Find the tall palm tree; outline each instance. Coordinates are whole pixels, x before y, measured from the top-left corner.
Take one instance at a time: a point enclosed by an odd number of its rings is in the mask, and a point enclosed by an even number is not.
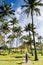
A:
[[[31,36],[32,28],[32,24],[30,22],[29,24],[25,26],[25,31],[28,32],[29,32],[29,39],[28,39],[29,41],[31,52],[32,55],[33,57],[32,48],[31,44],[32,46],[31,42],[32,44],[31,40]]]
[[[12,13],[14,15],[15,10],[12,10],[12,5],[10,3],[10,5],[3,0],[2,1],[2,5],[0,5],[0,17],[6,16],[10,16]]]
[[[41,3],[41,0],[37,1],[38,0],[23,0],[25,3],[26,4],[21,6],[22,8],[26,7],[25,11],[24,11],[28,16],[30,12],[31,13],[32,25],[33,37],[34,42],[34,46],[35,56],[35,60],[38,60],[37,55],[35,42],[34,29],[33,30],[34,26],[33,17],[34,10],[35,11],[37,16],[39,14],[40,16],[40,9],[35,6],[43,6],[43,3]]]

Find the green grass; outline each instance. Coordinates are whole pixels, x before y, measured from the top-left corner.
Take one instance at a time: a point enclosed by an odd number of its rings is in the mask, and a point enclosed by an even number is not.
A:
[[[16,53],[10,54],[4,53],[6,54],[2,53],[1,52],[0,59],[0,65],[22,65],[22,61],[24,60],[24,54]]]
[[[38,56],[38,61],[36,61],[34,60],[34,56],[31,56],[29,53],[30,60],[31,60],[33,65],[43,65],[43,55],[42,57],[39,53]]]
[[[25,54],[23,52],[22,55],[19,51],[19,53],[14,53],[8,54],[8,52],[2,52],[0,56],[0,65],[22,65],[23,59],[24,61]],[[43,65],[43,56],[40,55],[42,54],[38,54],[38,58],[39,60],[38,61],[34,61],[34,56],[31,56],[31,54],[29,54],[29,58],[31,61],[33,65]]]

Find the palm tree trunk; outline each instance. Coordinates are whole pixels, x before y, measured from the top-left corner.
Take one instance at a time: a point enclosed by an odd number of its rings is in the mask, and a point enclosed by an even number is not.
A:
[[[42,56],[42,46],[41,42],[42,43],[40,38],[40,42],[41,50],[40,48],[41,54]]]
[[[31,43],[31,38],[30,40],[31,35],[29,30],[29,40],[30,48],[30,52],[32,55],[33,56],[32,48]]]
[[[31,10],[31,14],[32,22],[32,29],[33,37],[34,47],[35,59],[36,60],[38,60],[36,48],[35,39],[34,32],[34,28],[33,17],[33,10]]]

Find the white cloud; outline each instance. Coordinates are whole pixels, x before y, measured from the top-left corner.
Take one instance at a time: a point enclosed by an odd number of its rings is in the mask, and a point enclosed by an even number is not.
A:
[[[38,34],[42,36],[43,36],[43,7],[40,8],[40,7],[38,8],[42,9],[40,10],[41,14],[41,16],[35,16],[34,14],[34,23],[36,28],[36,32],[40,33]],[[30,21],[31,23],[31,17],[28,17],[27,19],[26,14],[24,14],[20,16],[20,18],[19,22],[20,20],[19,25],[22,25],[20,26],[24,27],[26,23],[27,25]],[[24,34],[26,34],[25,32]]]
[[[20,14],[21,12],[21,7],[17,8],[16,12]]]
[[[19,9],[18,7],[15,13],[16,18],[19,20],[19,24],[22,28],[26,27],[24,26],[29,23],[30,21],[31,23],[31,17],[30,16],[27,18],[26,14],[22,13],[24,14],[21,14],[22,11],[20,6]],[[36,29],[37,32],[41,35],[43,35],[43,7],[37,7],[40,8],[41,16],[35,16],[34,14],[34,22]],[[25,34],[25,33],[24,32],[24,34]],[[42,0],[42,1],[43,1],[43,0]]]
[[[21,13],[21,7],[18,7],[15,13],[15,17],[16,17],[18,21]]]
[[[14,5],[13,1],[11,4],[12,8]]]

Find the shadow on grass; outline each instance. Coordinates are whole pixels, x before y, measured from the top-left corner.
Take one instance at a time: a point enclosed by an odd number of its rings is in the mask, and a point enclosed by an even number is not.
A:
[[[15,56],[15,58],[24,58],[24,56]]]
[[[35,60],[36,59],[31,59],[31,58],[30,56],[29,60],[34,61],[39,61],[39,59]]]
[[[0,55],[5,56],[8,54],[0,54]]]
[[[21,64],[25,62],[21,62],[16,64],[21,65],[23,65]]]
[[[11,56],[9,57],[16,58],[25,58],[25,56]]]
[[[16,63],[19,65],[23,64],[22,63],[21,61],[20,63]]]

